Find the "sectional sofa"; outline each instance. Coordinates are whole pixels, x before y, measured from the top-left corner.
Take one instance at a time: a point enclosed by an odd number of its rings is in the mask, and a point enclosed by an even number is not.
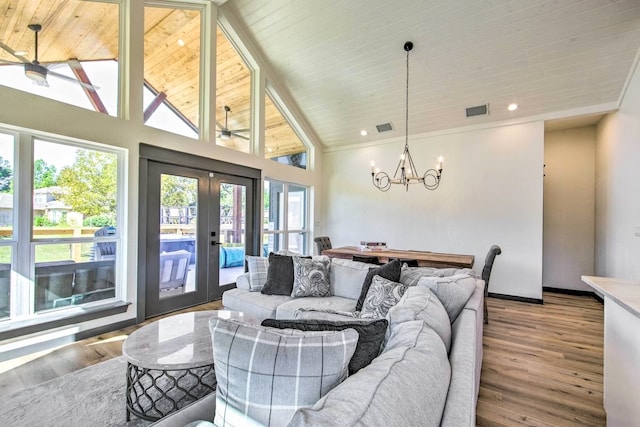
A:
[[[386,426],[390,425],[443,426],[447,427],[474,426],[482,360],[484,282],[476,277],[472,270],[409,268],[405,266],[399,280],[407,285],[403,296],[387,313],[388,326],[387,335],[379,355],[368,365],[347,378],[321,398],[310,408],[298,409],[293,415],[288,426],[345,425]],[[246,273],[238,278],[237,287],[223,294],[223,303],[226,309],[242,311],[258,319],[313,319],[340,320],[357,319],[356,304],[361,292],[362,281],[372,266],[352,261],[333,259],[330,270],[331,295],[324,297],[306,297],[298,298],[282,295],[266,295],[251,289],[250,274]],[[213,393],[157,422],[156,426],[184,426],[196,420],[214,420],[217,393]]]

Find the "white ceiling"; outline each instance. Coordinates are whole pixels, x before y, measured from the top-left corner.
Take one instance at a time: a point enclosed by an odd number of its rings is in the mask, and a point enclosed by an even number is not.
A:
[[[415,43],[410,58],[409,131],[413,134],[516,118],[543,115],[562,117],[564,111],[584,109],[594,112],[617,104],[640,47],[640,0],[405,0],[393,2],[386,0],[274,0],[268,1],[228,0],[223,7],[245,25],[251,38],[326,148],[404,135],[406,56],[403,46],[408,39]],[[490,116],[465,118],[465,107],[490,103]],[[391,121],[396,130],[382,134],[376,132],[375,125]],[[508,112],[506,108],[511,101],[521,104],[516,112]],[[368,137],[359,136],[360,129],[368,129]]]

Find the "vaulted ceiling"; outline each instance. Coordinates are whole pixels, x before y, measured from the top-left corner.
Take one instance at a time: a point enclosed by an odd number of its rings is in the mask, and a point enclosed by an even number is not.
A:
[[[554,116],[607,109],[618,102],[640,47],[640,0],[455,0],[407,0],[392,2],[385,0],[273,0],[269,1],[227,0],[221,8],[237,17],[325,146],[330,147],[404,135],[406,56],[403,46],[409,39],[415,45],[410,58],[410,134],[419,133],[529,116]],[[466,118],[465,108],[489,103],[489,116]],[[374,125],[390,122],[396,127],[392,132],[378,134]],[[519,102],[519,109],[510,113],[506,108],[510,102]],[[365,138],[358,134],[363,128],[370,133]]]

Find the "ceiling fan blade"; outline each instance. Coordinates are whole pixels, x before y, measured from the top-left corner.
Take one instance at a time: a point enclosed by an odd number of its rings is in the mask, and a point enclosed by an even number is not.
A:
[[[216,124],[218,128],[222,129],[226,129],[225,128],[220,122],[216,120]]]
[[[246,140],[248,140],[251,138],[235,133],[236,132],[231,132],[232,136],[238,138]]]
[[[0,43],[0,48],[1,48],[16,58],[22,63],[31,63],[27,59],[21,56],[17,55],[15,51],[5,44],[1,42]]]
[[[23,65],[23,63],[14,61],[10,61],[2,59],[0,59],[0,65]]]
[[[247,129],[233,129],[232,132],[249,132],[250,130],[250,128],[245,128]]]
[[[47,75],[51,75],[61,79],[67,80],[68,81],[73,82],[83,87],[93,91],[97,91],[100,87],[81,82],[75,78],[64,75],[53,71],[49,70]]]

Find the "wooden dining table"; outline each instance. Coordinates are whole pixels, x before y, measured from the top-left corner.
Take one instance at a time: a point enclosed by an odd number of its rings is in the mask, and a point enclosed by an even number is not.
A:
[[[474,255],[454,254],[412,250],[389,249],[379,250],[363,250],[356,246],[346,246],[323,250],[321,254],[334,258],[352,259],[354,255],[362,256],[377,257],[380,263],[386,263],[393,259],[410,260],[416,260],[419,266],[439,268],[472,268],[474,261]]]

